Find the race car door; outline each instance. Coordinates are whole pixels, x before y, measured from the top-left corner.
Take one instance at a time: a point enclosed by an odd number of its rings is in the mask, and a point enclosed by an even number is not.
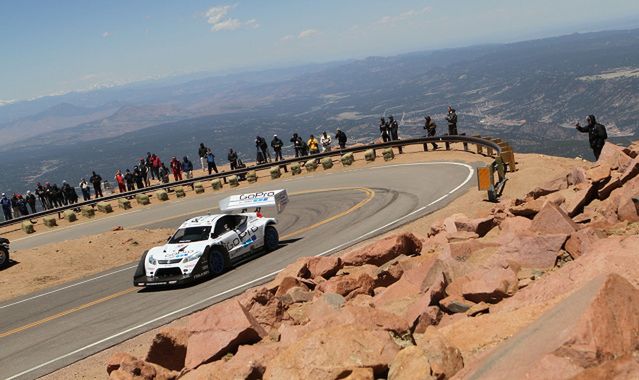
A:
[[[219,235],[224,237],[223,239],[230,259],[232,260],[250,251],[254,241],[254,236],[247,228],[247,217],[240,215],[226,215],[219,219],[216,225],[216,231]]]

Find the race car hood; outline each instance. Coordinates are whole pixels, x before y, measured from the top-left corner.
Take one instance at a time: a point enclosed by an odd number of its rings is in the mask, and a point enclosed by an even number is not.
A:
[[[154,248],[149,251],[149,255],[151,253],[156,260],[167,260],[178,259],[186,257],[195,253],[202,252],[204,251],[207,245],[207,241],[203,241],[199,242],[176,244],[167,244],[163,246]]]

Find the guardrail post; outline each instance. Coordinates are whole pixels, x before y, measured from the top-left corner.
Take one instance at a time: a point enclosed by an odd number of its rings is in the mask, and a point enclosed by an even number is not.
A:
[[[464,151],[468,151],[469,150],[468,148],[468,144],[467,142],[463,142],[463,147]],[[465,133],[463,133],[459,135],[463,136],[467,136],[466,135]]]

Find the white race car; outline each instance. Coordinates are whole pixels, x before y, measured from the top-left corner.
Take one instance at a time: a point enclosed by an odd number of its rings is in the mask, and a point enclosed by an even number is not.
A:
[[[220,209],[225,214],[209,215],[192,218],[183,223],[165,245],[152,248],[143,254],[137,268],[133,281],[135,286],[151,286],[176,285],[199,279],[203,277],[220,275],[233,266],[249,259],[259,252],[271,252],[279,246],[279,234],[275,227],[276,219],[261,216],[262,207],[274,207],[281,213],[289,200],[285,189],[232,196],[221,201]],[[243,210],[237,214],[226,213],[234,210]],[[245,212],[250,208],[256,208],[255,212]]]

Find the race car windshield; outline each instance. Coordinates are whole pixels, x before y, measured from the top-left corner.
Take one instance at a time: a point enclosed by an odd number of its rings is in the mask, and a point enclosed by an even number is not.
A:
[[[210,226],[201,226],[197,227],[190,227],[186,228],[178,229],[171,239],[169,240],[169,244],[187,243],[206,240],[208,239],[211,228]]]

